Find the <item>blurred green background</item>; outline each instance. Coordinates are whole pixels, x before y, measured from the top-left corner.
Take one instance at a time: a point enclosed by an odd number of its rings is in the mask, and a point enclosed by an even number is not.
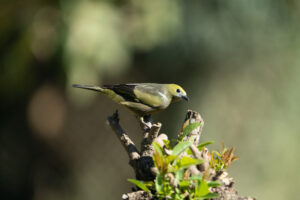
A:
[[[240,159],[229,168],[229,173],[236,181],[236,187],[241,195],[255,196],[259,199],[297,199],[300,194],[300,163],[297,147],[299,142],[300,96],[300,2],[296,0],[144,0],[74,0],[41,0],[13,1],[3,0],[0,7],[0,93],[1,97],[0,156],[0,200],[28,199],[41,200],[79,200],[120,199],[122,193],[130,192],[132,185],[126,180],[135,176],[128,163],[128,158],[117,138],[106,124],[106,117],[118,108],[121,116],[121,124],[137,144],[141,138],[139,127],[134,116],[102,95],[72,88],[71,83],[102,85],[115,83],[144,82],[177,83],[184,87],[191,99],[190,103],[181,102],[170,106],[168,110],[155,116],[154,120],[163,122],[162,131],[174,138],[183,121],[187,109],[193,109],[201,113],[205,121],[202,141],[214,140],[215,144],[209,148],[220,149],[222,140],[229,147],[234,146]]]

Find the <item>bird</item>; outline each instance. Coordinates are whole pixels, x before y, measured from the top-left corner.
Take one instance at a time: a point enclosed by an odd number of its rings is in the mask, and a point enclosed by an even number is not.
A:
[[[180,86],[176,84],[170,84],[148,83],[131,83],[127,84],[117,84],[98,86],[87,85],[73,84],[72,86],[76,88],[80,88],[100,92],[106,95],[115,102],[120,104],[124,106],[133,112],[136,116],[141,117],[153,114],[166,109],[171,103],[178,101],[182,99],[188,101],[189,99],[184,89]]]

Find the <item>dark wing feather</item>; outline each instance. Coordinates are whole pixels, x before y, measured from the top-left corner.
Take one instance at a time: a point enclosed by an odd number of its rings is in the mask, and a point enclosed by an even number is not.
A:
[[[137,100],[134,93],[134,88],[137,86],[134,84],[119,84],[117,85],[103,85],[102,88],[106,89],[110,89],[112,90],[119,95],[123,97],[126,101],[135,102],[139,102],[138,98]]]

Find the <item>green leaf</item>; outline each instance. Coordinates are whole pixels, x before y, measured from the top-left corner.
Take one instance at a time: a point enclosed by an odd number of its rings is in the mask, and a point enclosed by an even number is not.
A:
[[[201,149],[206,146],[214,143],[214,141],[208,141],[203,143],[198,145],[197,147],[199,150],[203,150]]]
[[[178,157],[177,155],[170,155],[166,157],[166,161],[168,165],[170,163]]]
[[[217,187],[223,185],[219,182],[217,181],[210,181],[209,183],[208,181],[208,186],[211,187]]]
[[[192,165],[197,165],[203,163],[203,160],[191,158],[192,157],[188,157],[184,156],[186,157],[182,157],[180,161],[178,162],[178,166],[181,170],[182,169],[186,168]]]
[[[187,141],[183,141],[185,142],[180,142],[173,148],[172,155],[178,155],[186,149],[191,145],[191,143]]]
[[[182,179],[185,171],[184,170],[184,169],[179,169],[181,170],[178,170],[174,172],[175,176],[175,178],[179,183]]]
[[[156,152],[159,153],[160,156],[163,156],[163,149],[162,148],[158,143],[154,142],[152,144]]]
[[[171,144],[170,140],[163,140],[163,142],[166,148],[169,149],[171,148]]]
[[[164,193],[163,192],[163,176],[160,172],[156,177],[154,183],[155,181],[155,188],[158,194]]]
[[[210,193],[208,194],[207,194],[203,196],[201,196],[201,199],[214,199],[219,197],[219,194],[217,193]]]
[[[152,193],[150,191],[146,186],[143,181],[136,180],[134,179],[128,179],[128,181],[134,184],[141,189],[149,193]]]
[[[163,151],[159,144],[154,142],[152,143],[154,144],[152,144],[155,150],[155,153],[153,155],[153,160],[155,165],[158,169],[159,170],[161,171],[164,170],[164,160]]]
[[[190,176],[189,180],[202,180],[202,176],[200,175],[195,175],[191,177]]]
[[[182,187],[188,187],[190,185],[189,181],[185,180],[180,182],[179,181],[179,185],[182,189]]]
[[[209,188],[207,183],[203,180],[202,181],[198,180],[197,183],[197,184],[195,188],[196,189],[195,193],[195,197],[202,197],[208,194],[209,192]]]
[[[182,135],[180,136],[180,140],[181,140],[187,135],[200,126],[202,124],[199,122],[196,122],[192,123],[186,126],[183,131]]]
[[[186,150],[186,153],[189,155],[193,155],[193,153],[190,149],[190,148]]]
[[[154,181],[147,181],[143,183],[145,184],[144,185],[149,188],[153,188],[154,186]]]
[[[211,152],[219,157],[223,156],[219,153],[220,152],[215,151],[213,151]]]
[[[171,200],[181,200],[185,199],[185,196],[180,189],[176,187],[175,190],[175,194],[173,194],[171,198],[173,199]]]

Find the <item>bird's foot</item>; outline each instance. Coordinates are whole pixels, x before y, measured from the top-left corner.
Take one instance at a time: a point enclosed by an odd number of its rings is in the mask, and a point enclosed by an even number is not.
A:
[[[142,127],[144,130],[145,131],[150,131],[151,127],[152,127],[153,121],[151,115],[147,115],[145,116],[139,117],[139,120],[142,125]]]
[[[147,115],[143,116],[143,118],[144,122],[149,123],[152,125],[153,124],[153,120],[151,115]]]

